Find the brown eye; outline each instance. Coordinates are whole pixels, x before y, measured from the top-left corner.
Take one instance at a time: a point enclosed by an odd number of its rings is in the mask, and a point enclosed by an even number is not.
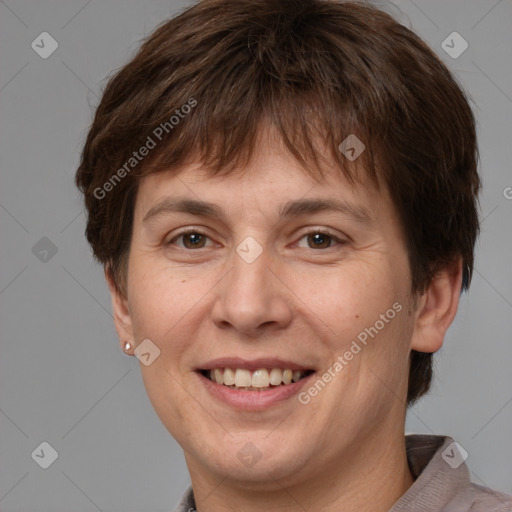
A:
[[[204,235],[201,234],[196,232],[190,232],[192,233],[187,233],[183,235],[182,235],[185,247],[190,248],[202,248],[204,245],[205,239]]]
[[[183,240],[182,244],[177,244],[179,248],[188,249],[200,249],[205,247],[206,240],[209,238],[207,235],[197,230],[191,230],[193,229],[177,234],[173,239],[166,243],[167,246],[174,245],[176,241],[181,239]]]
[[[317,232],[319,233],[310,234],[306,236],[308,236],[308,242],[311,248],[321,248],[321,249],[330,247],[332,241],[332,237],[324,233]]]

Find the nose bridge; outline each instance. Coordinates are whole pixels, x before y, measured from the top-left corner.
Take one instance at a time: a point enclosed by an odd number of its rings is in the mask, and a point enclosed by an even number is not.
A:
[[[230,324],[237,329],[248,334],[253,333],[263,324],[273,323],[282,324],[289,321],[289,307],[286,303],[283,290],[270,269],[273,259],[271,253],[256,242],[255,238],[247,237],[237,246],[230,256],[229,263],[229,271],[220,284],[219,290],[214,311],[214,321],[220,326]]]
[[[242,307],[244,303],[251,307],[260,306],[270,298],[269,293],[269,278],[272,274],[268,270],[270,263],[270,255],[268,250],[264,250],[253,237],[247,237],[236,247],[234,252],[231,256],[231,270],[228,275],[229,296],[238,301]]]

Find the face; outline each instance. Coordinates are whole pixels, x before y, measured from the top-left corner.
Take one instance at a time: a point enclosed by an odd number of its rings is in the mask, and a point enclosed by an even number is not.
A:
[[[190,471],[202,472],[217,480],[227,474],[249,485],[274,485],[274,479],[292,482],[338,471],[341,464],[364,451],[368,456],[392,438],[403,438],[409,355],[417,318],[410,293],[411,278],[404,238],[395,209],[384,187],[378,190],[367,184],[350,184],[335,167],[329,168],[324,181],[318,182],[306,174],[292,156],[276,145],[263,146],[243,173],[208,178],[199,164],[189,165],[177,174],[163,173],[143,179],[136,199],[132,243],[129,256],[127,298],[115,302],[117,328],[121,338],[129,337],[135,346],[147,339],[161,352],[151,364],[140,366],[148,396],[163,424],[183,448]],[[202,201],[202,209],[190,202]]]

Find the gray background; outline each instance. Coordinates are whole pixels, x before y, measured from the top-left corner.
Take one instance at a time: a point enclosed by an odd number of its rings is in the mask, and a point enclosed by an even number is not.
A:
[[[0,266],[0,511],[171,511],[190,481],[180,448],[160,423],[145,394],[136,358],[123,356],[112,323],[110,300],[100,267],[95,264],[85,240],[83,206],[72,182],[79,154],[106,76],[125,63],[137,48],[140,40],[163,20],[190,2],[170,1],[0,0],[0,146],[1,154],[0,219],[1,225]],[[511,145],[512,121],[512,3],[508,1],[405,1],[380,3],[426,40],[454,72],[472,99],[478,121],[484,189],[481,199],[482,233],[477,249],[475,277],[469,295],[464,295],[456,321],[450,329],[442,350],[435,356],[437,375],[431,393],[408,412],[406,432],[449,434],[469,452],[468,462],[474,482],[512,493],[512,269],[512,204]],[[48,469],[42,469],[30,455],[43,440],[55,448],[60,456]],[[44,60],[31,47],[31,42],[46,30],[60,45],[51,56]],[[440,45],[453,30],[459,32],[470,47],[455,60]],[[46,236],[58,251],[53,255],[47,241],[39,242]]]

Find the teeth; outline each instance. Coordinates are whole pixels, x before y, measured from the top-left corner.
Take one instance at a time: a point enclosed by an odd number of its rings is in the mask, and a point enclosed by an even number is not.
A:
[[[219,384],[223,384],[223,375],[221,370],[219,369],[215,369],[214,371],[215,381]]]
[[[296,370],[276,368],[268,369],[262,368],[251,372],[247,369],[217,368],[207,372],[206,374],[213,382],[242,390],[252,390],[269,389],[270,386],[287,385],[293,382],[297,382],[304,377],[306,372],[301,370]]]
[[[282,381],[282,370],[278,368],[272,368],[270,372],[270,384],[275,385],[280,385]]]
[[[226,385],[235,385],[235,373],[232,369],[228,368],[227,367],[224,371],[223,378],[223,383]]]
[[[252,384],[251,373],[249,370],[243,369],[236,369],[235,374],[235,386],[238,387],[250,387]]]
[[[254,371],[252,375],[252,387],[261,388],[268,387],[269,385],[269,375],[267,370],[265,369],[261,369]]]

